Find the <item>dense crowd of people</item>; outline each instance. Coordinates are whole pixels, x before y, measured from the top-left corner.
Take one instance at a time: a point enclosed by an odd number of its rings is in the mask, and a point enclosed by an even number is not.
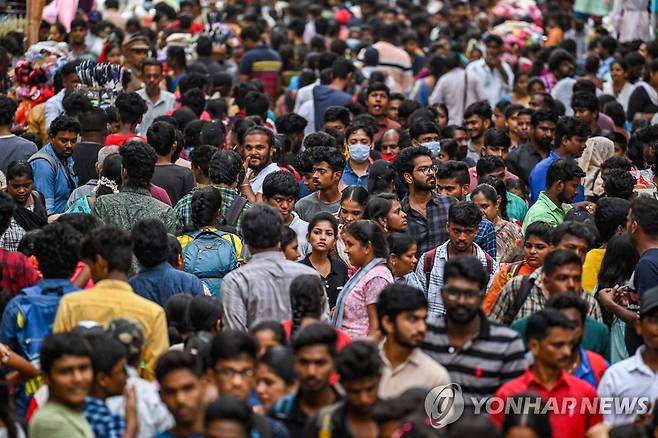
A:
[[[0,34],[0,362],[0,436],[12,438],[381,437],[650,437],[658,433],[658,208],[658,49],[648,1],[409,1],[208,1],[144,2],[55,0],[46,6],[37,42],[28,47],[20,29]],[[438,388],[450,388],[465,412],[445,411]],[[527,408],[496,410],[494,401]]]

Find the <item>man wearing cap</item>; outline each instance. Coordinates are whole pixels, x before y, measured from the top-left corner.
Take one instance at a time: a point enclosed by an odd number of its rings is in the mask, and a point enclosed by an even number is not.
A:
[[[623,400],[631,403],[641,397],[648,401],[645,409],[649,409],[658,397],[658,388],[656,374],[658,367],[658,286],[647,291],[641,296],[639,318],[635,322],[634,327],[636,332],[643,340],[644,344],[637,349],[634,355],[611,366],[602,377],[598,389],[598,396],[603,397],[607,400]],[[632,423],[640,412],[619,409],[615,410],[612,409],[604,413],[604,421],[611,426],[623,425]],[[631,321],[627,322],[629,329],[632,325]],[[643,407],[635,405],[636,410]]]
[[[144,85],[142,79],[142,65],[148,54],[150,47],[148,39],[142,35],[134,35],[126,38],[122,45],[125,59],[125,63],[124,67],[130,72],[132,76],[127,88],[127,92],[134,92],[143,87]]]

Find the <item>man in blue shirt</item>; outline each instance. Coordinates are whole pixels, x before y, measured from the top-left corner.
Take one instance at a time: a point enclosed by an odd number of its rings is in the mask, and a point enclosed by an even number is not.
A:
[[[50,143],[30,157],[29,161],[34,171],[34,188],[44,196],[48,215],[59,214],[63,213],[67,207],[67,201],[71,193],[77,187],[78,178],[74,170],[73,150],[77,142],[81,129],[80,124],[74,119],[63,115],[56,118],[50,126],[49,131]]]
[[[560,158],[569,158],[578,159],[584,152],[586,145],[586,141],[590,134],[590,129],[580,120],[570,117],[564,117],[558,121],[556,129],[555,143],[555,147],[550,153],[548,157],[538,163],[530,174],[531,200],[533,204],[538,198],[540,193],[546,189],[546,176],[548,169],[553,162]],[[584,201],[584,189],[581,183],[579,189],[579,193],[574,200],[574,202]]]
[[[137,294],[164,307],[169,299],[174,295],[181,293],[187,293],[193,295],[205,294],[203,284],[196,276],[176,269],[169,264],[167,260],[168,256],[167,231],[164,224],[158,219],[146,219],[137,223],[132,230],[132,237],[134,244],[133,251],[138,261],[145,269],[128,281]]]
[[[370,153],[374,145],[374,133],[370,131],[362,124],[352,124],[345,130],[345,146],[349,152],[349,157],[344,169],[341,181],[345,186],[359,185],[367,189],[370,165]]]

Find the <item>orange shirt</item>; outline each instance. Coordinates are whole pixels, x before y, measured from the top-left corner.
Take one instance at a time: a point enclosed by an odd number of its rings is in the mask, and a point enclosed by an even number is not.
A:
[[[510,271],[514,263],[507,263],[502,265],[497,273],[494,277],[487,292],[483,305],[483,310],[487,316],[489,315],[500,293],[507,283],[510,280],[514,277],[520,275],[522,276],[531,274],[535,269],[530,266],[529,264],[524,261],[513,276]]]

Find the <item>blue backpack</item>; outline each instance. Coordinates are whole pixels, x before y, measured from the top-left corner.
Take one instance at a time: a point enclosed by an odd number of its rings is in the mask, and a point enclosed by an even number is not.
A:
[[[22,289],[16,298],[18,307],[17,319],[16,323],[18,328],[17,337],[19,354],[31,362],[39,359],[40,348],[44,339],[52,333],[52,328],[60,301],[64,293],[61,287],[43,289],[37,286]]]
[[[185,272],[193,274],[199,278],[207,286],[214,297],[218,297],[221,286],[221,282],[224,276],[237,268],[237,257],[235,247],[234,234],[217,231],[204,230],[187,234],[194,239],[183,249]],[[223,236],[227,233],[231,241],[226,240]]]

